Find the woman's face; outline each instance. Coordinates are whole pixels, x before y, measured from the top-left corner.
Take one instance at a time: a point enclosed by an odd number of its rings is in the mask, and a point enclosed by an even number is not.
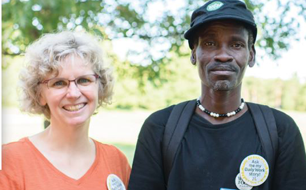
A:
[[[99,85],[94,75],[95,74],[92,69],[90,64],[85,65],[83,60],[77,56],[68,56],[61,62],[61,66],[59,69],[59,73],[57,76],[51,75],[46,76],[45,81],[42,85],[42,90],[41,97],[40,101],[41,105],[48,105],[51,115],[50,121],[52,125],[64,125],[74,126],[85,125],[89,124],[90,118],[94,112],[98,104],[98,93]]]

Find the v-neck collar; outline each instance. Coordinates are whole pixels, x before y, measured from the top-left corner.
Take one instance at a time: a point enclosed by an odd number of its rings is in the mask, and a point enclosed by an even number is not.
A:
[[[99,158],[100,152],[99,154],[100,149],[98,145],[98,142],[93,139],[92,139],[95,144],[96,153],[94,162],[84,175],[78,179],[74,179],[66,175],[59,170],[42,154],[29,139],[27,136],[25,139],[25,142],[30,146],[31,146],[35,154],[53,171],[56,176],[63,179],[63,181],[64,181],[71,184],[79,185],[85,180],[90,177],[92,173],[98,164]]]

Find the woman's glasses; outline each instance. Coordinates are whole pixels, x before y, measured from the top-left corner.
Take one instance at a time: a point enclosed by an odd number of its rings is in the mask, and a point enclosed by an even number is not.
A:
[[[100,78],[97,74],[91,74],[87,75],[84,75],[72,80],[67,79],[63,78],[54,78],[42,81],[43,82],[39,82],[39,84],[47,84],[47,88],[49,89],[60,90],[67,90],[71,82],[74,82],[75,84],[79,89],[80,90],[86,89],[93,84],[96,83],[97,79]]]

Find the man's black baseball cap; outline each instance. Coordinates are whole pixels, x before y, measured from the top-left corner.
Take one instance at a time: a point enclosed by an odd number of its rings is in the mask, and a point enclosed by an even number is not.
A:
[[[253,35],[255,43],[257,32],[257,28],[255,23],[254,18],[250,10],[248,10],[244,2],[237,0],[211,0],[193,12],[191,19],[190,29],[183,35],[189,42],[189,46],[192,50],[193,46],[193,40],[192,42],[193,37],[196,37],[195,34],[198,29],[211,21],[213,21],[225,19],[229,19],[238,21],[242,22],[247,26],[251,28]]]

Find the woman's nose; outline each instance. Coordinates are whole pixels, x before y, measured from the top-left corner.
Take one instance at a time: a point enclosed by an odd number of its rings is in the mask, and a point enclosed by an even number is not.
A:
[[[79,90],[77,83],[76,85],[75,81],[70,81],[67,92],[67,97],[72,98],[80,97],[81,93],[80,88]]]

